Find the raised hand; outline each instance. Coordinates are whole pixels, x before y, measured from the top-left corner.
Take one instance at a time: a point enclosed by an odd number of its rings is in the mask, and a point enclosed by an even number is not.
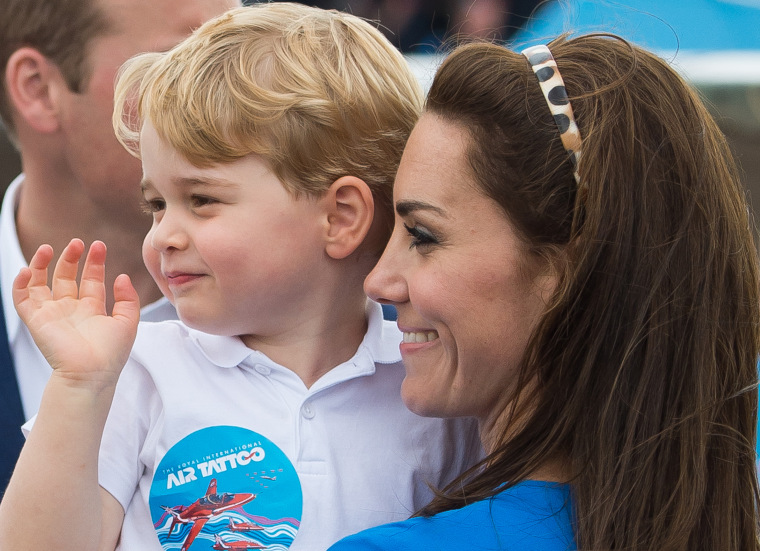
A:
[[[13,300],[20,317],[27,325],[36,343],[57,374],[81,383],[110,384],[115,382],[127,359],[136,335],[140,309],[138,296],[127,275],[123,274],[117,277],[113,287],[115,303],[110,317],[106,310],[105,271],[106,246],[100,241],[93,242],[87,255],[82,272],[81,281],[77,283],[78,266],[85,249],[82,240],[74,239],[67,245],[56,264],[52,279],[52,289],[47,286],[48,269],[53,257],[53,249],[48,245],[41,245],[27,267],[20,271],[13,284]]]

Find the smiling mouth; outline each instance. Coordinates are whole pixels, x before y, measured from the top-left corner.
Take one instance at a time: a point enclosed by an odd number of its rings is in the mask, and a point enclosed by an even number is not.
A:
[[[180,284],[195,280],[201,276],[199,274],[181,273],[175,273],[173,274],[166,274],[165,277],[169,284]]]
[[[437,331],[427,331],[423,332],[403,332],[403,343],[424,343],[432,341],[437,339],[438,335]]]

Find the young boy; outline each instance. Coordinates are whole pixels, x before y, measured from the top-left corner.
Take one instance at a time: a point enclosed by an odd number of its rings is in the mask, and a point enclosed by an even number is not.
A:
[[[140,55],[126,66],[117,85],[115,123],[121,142],[143,159],[143,197],[154,222],[144,244],[145,263],[184,321],[137,325],[139,304],[128,277],[115,279],[113,316],[106,316],[104,301],[105,245],[93,242],[77,286],[77,269],[85,244],[72,240],[54,269],[51,291],[45,284],[53,249],[43,245],[13,286],[16,307],[55,370],[0,511],[0,549],[280,549],[321,550],[344,535],[374,525],[404,518],[430,499],[428,484],[439,487],[480,456],[474,424],[416,417],[405,409],[398,394],[404,374],[398,347],[403,335],[382,318],[380,306],[367,301],[361,285],[388,239],[391,222],[391,184],[403,147],[421,107],[420,91],[402,57],[372,26],[351,15],[274,2],[235,10],[206,24],[169,53]]]

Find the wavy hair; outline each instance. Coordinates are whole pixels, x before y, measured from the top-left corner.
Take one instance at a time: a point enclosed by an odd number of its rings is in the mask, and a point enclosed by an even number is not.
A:
[[[114,126],[119,140],[134,154],[139,156],[139,129],[148,118],[163,138],[192,163],[202,166],[218,162],[229,162],[253,153],[263,157],[291,193],[318,196],[341,176],[351,175],[363,179],[371,188],[388,236],[392,222],[392,184],[405,142],[422,109],[422,92],[404,58],[376,28],[354,15],[277,1],[232,10],[200,27],[190,37],[169,52],[142,54],[125,63],[117,82]]]
[[[759,550],[757,513],[759,506],[755,456],[760,309],[757,251],[745,194],[725,138],[693,90],[663,60],[613,35],[590,35],[569,39],[562,37],[549,44],[564,80],[584,142],[578,170],[589,194],[579,197],[571,163],[533,72],[524,56],[493,44],[471,44],[458,47],[438,69],[425,109],[467,129],[472,137],[467,159],[482,190],[499,204],[531,252],[550,261],[559,273],[559,288],[531,337],[521,368],[518,391],[500,441],[484,463],[447,487],[419,515],[429,515],[488,497],[524,479],[548,460],[560,460],[569,466],[579,549],[744,551]]]

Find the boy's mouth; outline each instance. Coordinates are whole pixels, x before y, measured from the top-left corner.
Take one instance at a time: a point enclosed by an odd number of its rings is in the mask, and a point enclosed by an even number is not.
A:
[[[201,277],[201,274],[188,273],[184,272],[171,272],[169,273],[165,273],[164,276],[168,284],[173,285],[180,285],[197,279]]]

